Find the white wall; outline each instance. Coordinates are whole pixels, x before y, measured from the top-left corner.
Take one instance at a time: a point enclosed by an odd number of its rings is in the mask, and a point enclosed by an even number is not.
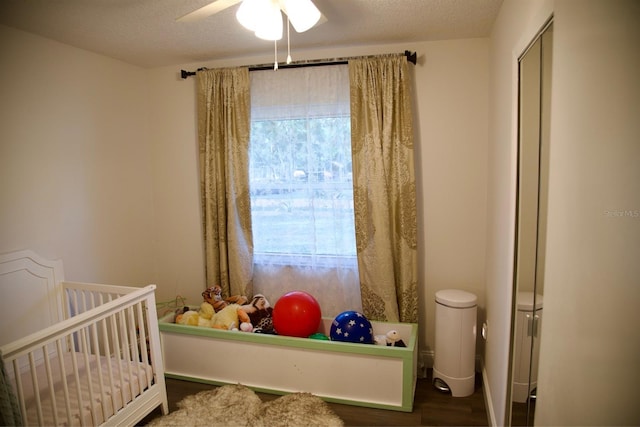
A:
[[[144,72],[136,67],[9,28],[0,25],[0,94],[0,252],[29,248],[48,258],[63,258],[66,278],[81,281],[100,281],[121,284],[144,284],[152,282],[154,269],[151,154],[147,129],[147,95]]]
[[[545,301],[536,410],[536,425],[640,425],[640,408],[638,404],[638,388],[640,384],[640,336],[637,329],[640,322],[640,167],[640,33],[640,3],[634,0],[556,0],[554,27],[553,75],[547,261],[545,280]]]
[[[488,172],[486,275],[486,306],[488,331],[484,357],[484,388],[491,423],[503,426],[506,422],[509,355],[513,278],[516,177],[517,144],[516,140],[517,118],[517,58],[543,25],[552,12],[552,1],[533,1],[505,0],[493,28],[490,46],[490,82]]]
[[[515,128],[516,94],[514,60],[552,11],[554,18],[550,172],[544,308],[535,425],[639,425],[640,411],[637,406],[637,387],[640,382],[640,341],[635,327],[640,321],[638,279],[640,275],[640,143],[640,87],[637,77],[640,73],[639,29],[640,5],[637,1],[571,0],[528,2],[505,0],[491,37],[491,104],[489,164],[487,287],[487,315],[490,333],[486,345],[485,393],[489,395],[493,424],[505,424],[510,308],[512,288],[513,221],[515,186]]]
[[[421,210],[419,243],[423,249],[424,255],[420,276],[423,280],[425,305],[420,313],[426,313],[422,345],[428,349],[430,354],[434,351],[435,331],[435,294],[438,290],[450,288],[462,289],[477,294],[480,324],[485,318],[484,276],[485,272],[484,250],[485,246],[486,198],[488,103],[488,39],[426,43],[418,49],[425,54],[425,64],[416,69],[420,141],[417,152],[420,183],[418,201]],[[483,341],[479,339],[478,353],[482,352]]]

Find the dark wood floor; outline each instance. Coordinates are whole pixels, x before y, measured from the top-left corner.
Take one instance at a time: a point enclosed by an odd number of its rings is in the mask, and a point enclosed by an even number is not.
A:
[[[487,426],[488,422],[480,374],[476,378],[476,385],[474,394],[468,397],[453,397],[448,393],[444,393],[438,390],[431,384],[430,369],[426,377],[418,379],[416,387],[413,412],[410,413],[329,403],[334,412],[344,421],[346,426]],[[185,396],[216,387],[211,385],[177,380],[173,379],[167,379],[167,389],[170,411],[177,409],[176,404]],[[259,393],[260,398],[264,401],[272,400],[280,396],[275,395]],[[161,414],[157,408],[152,414],[143,420],[142,425]]]
[[[515,427],[530,426],[534,425],[535,404],[535,400],[530,400],[529,404],[525,403],[513,403],[512,405],[511,426]]]

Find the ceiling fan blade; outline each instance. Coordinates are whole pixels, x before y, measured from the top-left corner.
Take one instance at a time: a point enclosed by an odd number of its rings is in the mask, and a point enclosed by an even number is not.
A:
[[[217,13],[234,5],[241,2],[243,0],[216,0],[211,3],[182,16],[176,19],[176,21],[181,22],[190,22],[200,20]]]
[[[328,20],[328,19],[325,15],[321,13],[321,16],[319,20],[315,25],[314,27],[315,27],[327,22]]]

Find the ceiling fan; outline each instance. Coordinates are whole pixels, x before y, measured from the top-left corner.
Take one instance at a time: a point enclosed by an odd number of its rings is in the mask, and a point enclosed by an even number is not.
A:
[[[241,4],[236,13],[236,19],[246,28],[254,32],[257,37],[267,40],[278,40],[282,38],[283,27],[282,12],[286,15],[288,20],[297,32],[301,33],[326,20],[311,0],[216,0],[175,20],[182,22],[187,22],[200,20],[220,12],[241,2]]]

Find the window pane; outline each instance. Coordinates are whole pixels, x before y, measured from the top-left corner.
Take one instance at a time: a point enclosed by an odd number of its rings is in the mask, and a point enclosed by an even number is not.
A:
[[[355,237],[351,164],[350,131],[350,117],[333,117],[252,121],[251,131],[250,172],[254,249],[256,254],[275,254],[341,256],[355,256]]]
[[[251,118],[250,177],[255,263],[272,263],[284,265],[320,265],[335,266],[338,260],[355,265],[356,252],[352,184],[348,69],[347,65],[338,65],[253,72],[251,74]]]

